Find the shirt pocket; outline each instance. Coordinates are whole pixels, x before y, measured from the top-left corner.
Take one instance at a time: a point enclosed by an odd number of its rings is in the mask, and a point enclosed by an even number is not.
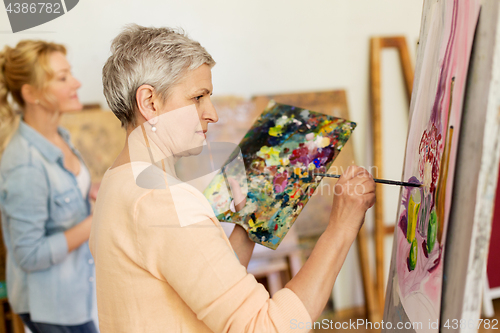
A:
[[[52,200],[50,220],[52,220],[53,224],[52,227],[57,229],[61,228],[66,229],[71,227],[77,223],[80,215],[80,203],[81,199],[79,194],[74,189],[70,189],[66,191],[54,195]]]

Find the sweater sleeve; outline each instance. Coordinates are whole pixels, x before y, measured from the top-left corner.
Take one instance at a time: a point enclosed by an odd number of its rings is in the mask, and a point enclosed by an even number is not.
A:
[[[175,205],[168,189],[150,191],[137,201],[135,219],[137,241],[143,267],[157,278],[166,281],[179,295],[198,317],[214,332],[306,332],[297,328],[296,323],[306,323],[312,321],[303,304],[293,291],[285,288],[279,291],[271,299],[263,285],[259,284],[253,275],[247,273],[245,267],[240,264],[233,252],[221,228],[203,201],[189,190],[177,191],[175,201],[179,200],[189,204]],[[195,223],[180,227],[179,216],[183,219],[192,218]]]

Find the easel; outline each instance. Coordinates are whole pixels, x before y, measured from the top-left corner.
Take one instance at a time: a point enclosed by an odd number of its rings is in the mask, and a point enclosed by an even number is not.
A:
[[[399,54],[400,63],[402,68],[409,105],[411,97],[414,73],[405,37],[401,36],[393,37],[373,37],[370,41],[370,99],[373,131],[373,164],[378,174],[373,177],[383,177],[382,121],[381,98],[381,52],[383,48],[396,48]],[[384,242],[385,236],[394,232],[394,226],[386,227],[384,221],[384,213],[383,186],[376,186],[376,193],[377,200],[374,207],[375,211],[375,270],[376,274],[375,291],[368,264],[368,251],[365,243],[359,245],[361,261],[361,268],[365,292],[366,308],[368,319],[372,321],[380,320],[384,307],[385,286],[384,281]],[[365,241],[358,239],[359,244]]]

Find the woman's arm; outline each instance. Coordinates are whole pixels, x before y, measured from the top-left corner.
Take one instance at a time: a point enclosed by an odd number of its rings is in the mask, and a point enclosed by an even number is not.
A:
[[[244,228],[236,224],[229,238],[229,240],[241,264],[247,268],[252,255],[255,244],[248,236],[248,235]]]
[[[45,177],[41,171],[32,166],[26,165],[17,168],[6,175],[5,184],[1,187],[6,190],[2,203],[2,208],[9,219],[8,228],[10,241],[12,245],[13,256],[19,266],[24,270],[28,272],[46,269],[61,262],[67,254],[82,245],[89,238],[92,216],[87,217],[80,223],[68,230],[47,235],[45,225],[49,215],[47,200],[49,196],[48,186],[45,181]]]
[[[135,205],[132,241],[124,240],[126,247],[122,253],[137,253],[138,265],[163,282],[168,280],[168,284],[191,310],[214,332],[248,332],[257,333],[266,332],[273,333],[289,331],[291,319],[300,322],[310,322],[310,316],[300,299],[289,289],[282,289],[270,298],[263,285],[258,283],[253,275],[249,274],[236,257],[218,226],[210,217],[213,213],[189,191],[179,191],[177,199],[191,204],[175,206],[168,191],[153,190],[140,198]],[[206,216],[206,220],[183,227],[179,226],[179,221],[171,212],[176,212],[180,216],[199,219],[201,211]],[[138,247],[131,252],[130,246]],[[306,332],[298,329],[293,332]],[[93,237],[93,243],[98,237]]]
[[[47,200],[49,196],[48,186],[42,171],[30,165],[22,165],[4,175],[5,177],[0,196],[3,210],[7,217],[7,221],[2,221],[7,227],[11,248],[12,254],[17,264],[25,271],[29,272],[46,269],[61,262],[66,257],[68,250],[66,239],[63,232],[59,232],[47,235],[45,225],[49,215]]]
[[[64,234],[65,235],[68,247],[68,252],[75,250],[88,240],[89,240],[91,228],[93,214],[92,214],[72,228],[65,231]],[[100,182],[98,183],[93,183],[89,191],[89,197],[92,201],[96,201],[98,191],[100,186]]]
[[[363,223],[366,210],[375,204],[375,184],[370,174],[363,168],[351,166],[339,180],[334,189],[335,195],[329,225],[318,241],[311,255],[299,272],[285,287],[291,289],[301,300],[314,321],[318,318],[327,302],[333,288],[334,283],[346,257],[350,247]]]
[[[68,252],[71,252],[79,247],[89,239],[92,221],[92,216],[94,215],[89,215],[88,217],[78,224],[71,228],[65,231],[64,234],[67,244]]]
[[[64,233],[67,242],[68,248],[68,253],[78,248],[84,243],[89,240],[92,222],[93,214],[90,215],[78,224],[70,229],[66,230]],[[93,183],[89,191],[89,196],[90,200],[94,201],[96,200],[98,191],[100,186],[100,182],[98,183]]]

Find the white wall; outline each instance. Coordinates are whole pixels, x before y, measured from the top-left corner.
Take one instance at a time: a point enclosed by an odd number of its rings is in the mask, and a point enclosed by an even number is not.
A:
[[[22,39],[44,39],[63,43],[68,46],[75,76],[84,84],[79,95],[83,103],[98,102],[105,106],[101,83],[101,68],[108,56],[110,42],[125,24],[134,22],[142,25],[182,27],[208,50],[217,62],[213,70],[214,95],[233,94],[247,96],[262,93],[309,91],[339,88],[347,90],[351,119],[359,124],[353,136],[358,164],[369,166],[370,127],[368,78],[369,38],[375,35],[405,35],[408,39],[411,54],[415,55],[415,47],[419,32],[422,0],[277,0],[273,1],[255,0],[251,1],[193,0],[174,1],[154,0],[81,0],[73,10],[55,20],[21,33],[12,34],[6,12],[0,8],[0,48],[5,44],[12,46]],[[394,51],[383,51],[383,103],[386,131],[384,139],[386,170],[384,177],[400,179],[407,123],[407,106],[397,57]],[[353,276],[359,274],[355,250],[351,252],[339,280],[335,300],[340,307],[362,304],[362,289],[359,278],[352,284]],[[389,197],[386,201],[387,220],[394,224],[399,189],[386,187]]]

